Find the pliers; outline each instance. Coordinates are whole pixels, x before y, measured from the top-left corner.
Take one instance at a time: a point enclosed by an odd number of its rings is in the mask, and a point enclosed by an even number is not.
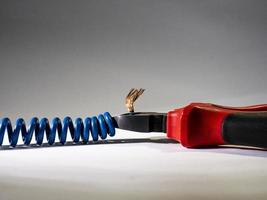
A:
[[[221,145],[239,145],[263,148],[267,148],[267,104],[256,105],[244,107],[229,107],[207,103],[192,103],[184,107],[173,110],[166,113],[146,112],[134,112],[133,102],[142,94],[144,90],[132,89],[126,98],[126,103],[129,113],[127,113],[113,117],[115,127],[126,130],[141,132],[161,132],[166,133],[168,138],[176,140],[184,146],[190,148],[207,147]]]

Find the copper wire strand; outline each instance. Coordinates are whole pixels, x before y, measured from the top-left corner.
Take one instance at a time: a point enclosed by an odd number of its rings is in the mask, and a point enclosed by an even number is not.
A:
[[[131,89],[125,99],[125,104],[127,108],[128,112],[134,112],[134,103],[138,98],[138,97],[142,95],[145,90],[146,89],[140,88],[141,89],[132,88]]]

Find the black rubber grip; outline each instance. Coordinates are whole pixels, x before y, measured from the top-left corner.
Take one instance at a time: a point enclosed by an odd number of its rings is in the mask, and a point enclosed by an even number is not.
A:
[[[267,114],[266,110],[261,112],[248,112],[232,113],[228,115],[225,119],[223,124],[222,135],[225,142],[229,144],[250,146],[263,148],[267,148]]]

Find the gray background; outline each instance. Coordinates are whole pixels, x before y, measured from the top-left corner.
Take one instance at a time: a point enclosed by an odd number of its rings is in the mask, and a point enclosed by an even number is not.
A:
[[[83,117],[97,114],[108,110],[113,114],[125,113],[124,98],[131,87],[143,87],[148,90],[137,102],[136,111],[167,111],[187,104],[193,101],[200,101],[237,106],[262,103],[267,103],[266,85],[267,65],[267,0],[196,0],[172,1],[164,0],[98,1],[18,0],[0,0],[0,117],[7,116],[13,119],[24,116],[27,121],[33,116],[62,117],[66,115]],[[35,148],[0,151],[0,200],[30,199],[34,198],[63,200],[74,199],[140,199],[165,200],[190,199],[209,200],[213,199],[266,200],[267,194],[267,166],[266,151],[231,148],[187,149],[176,143],[161,143],[158,139],[165,136],[159,133],[145,134],[117,130],[115,138],[123,143],[115,145],[111,142],[86,145],[73,145],[65,147]],[[124,141],[142,137],[149,139],[138,143]]]
[[[0,116],[7,116],[13,118],[24,117],[28,120],[31,116],[48,117],[69,115],[73,117],[93,115],[106,111],[116,114],[126,111],[124,104],[124,97],[131,87],[142,87],[147,89],[144,96],[140,98],[136,104],[136,111],[167,111],[187,104],[193,101],[201,101],[227,105],[240,106],[267,102],[266,85],[267,65],[267,0],[208,0],[198,1],[186,0],[182,1],[140,0],[124,1],[120,0],[70,1],[42,1],[36,0],[20,1],[0,0]]]

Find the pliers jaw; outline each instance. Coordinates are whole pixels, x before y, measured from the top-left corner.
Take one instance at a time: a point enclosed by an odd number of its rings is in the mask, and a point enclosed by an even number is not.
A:
[[[132,113],[127,113],[123,114],[113,117],[113,120],[116,128],[132,131],[141,132],[162,132],[166,133],[166,123],[167,117],[166,113],[148,112],[130,112]]]

